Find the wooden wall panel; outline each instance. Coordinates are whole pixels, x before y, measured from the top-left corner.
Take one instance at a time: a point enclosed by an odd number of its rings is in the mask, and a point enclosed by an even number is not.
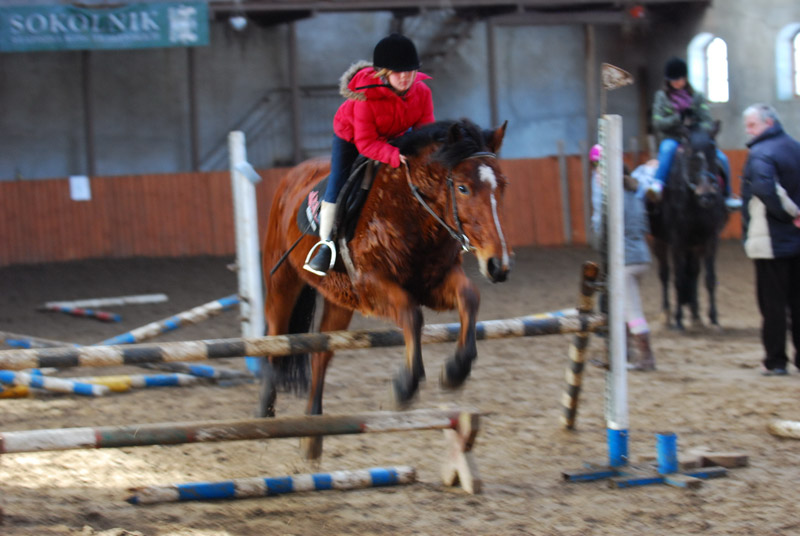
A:
[[[211,172],[91,178],[92,199],[88,201],[72,201],[69,196],[69,182],[65,179],[25,181],[0,181],[0,265],[62,261],[98,257],[235,255],[235,238],[230,177],[228,172]],[[510,183],[504,202],[503,218],[508,241],[513,246],[556,246],[564,244],[561,186],[557,157],[502,160],[501,166]],[[583,173],[580,156],[567,156],[567,169],[573,244],[587,244],[584,214]],[[263,179],[256,187],[260,228],[264,229],[278,180],[288,171],[285,167],[259,171]],[[740,175],[747,151],[727,151],[731,162],[734,191],[740,192]],[[741,233],[740,215],[733,214],[723,233],[723,238],[739,238]]]
[[[590,195],[590,190],[586,193],[589,206],[585,217],[584,212],[584,189],[590,188],[590,177],[584,178],[582,159],[578,156],[569,156],[567,159],[567,171],[569,190],[571,224],[572,238],[572,244],[577,245],[585,245],[589,242],[586,231],[589,223],[586,218],[591,218]]]
[[[737,150],[735,151],[724,151],[729,159],[731,168],[732,190],[735,194],[740,195],[741,191],[741,176],[748,152],[747,150]],[[736,212],[731,215],[726,225],[721,234],[721,239],[740,239],[742,236],[742,222],[740,213]]]
[[[530,170],[531,166],[530,162],[523,160],[502,160],[501,167],[504,175],[508,178],[509,184],[504,197],[503,210],[503,225],[508,243],[512,246],[535,243],[536,237],[536,224],[533,207],[534,203],[531,186],[533,182]]]

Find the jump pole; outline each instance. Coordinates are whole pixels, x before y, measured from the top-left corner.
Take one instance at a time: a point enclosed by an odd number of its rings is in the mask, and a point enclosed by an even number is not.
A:
[[[247,161],[245,137],[242,131],[231,131],[228,138],[235,224],[236,246],[236,265],[240,303],[241,325],[241,335],[245,338],[260,337],[264,335],[264,306],[262,276],[260,266],[260,249],[255,184],[262,179]],[[259,371],[259,360],[254,357],[246,357],[246,367],[254,373]]]
[[[164,302],[168,300],[167,295],[161,293],[157,294],[137,295],[126,296],[110,297],[64,301],[52,301],[44,303],[44,307],[78,307],[83,308],[87,307],[92,308],[108,306],[118,306],[130,304],[143,304]]]
[[[345,415],[322,415],[227,421],[141,424],[137,425],[33,430],[0,433],[0,454],[102,448],[112,448],[209,442],[373,433],[384,433],[429,430],[443,430],[446,448],[441,476],[444,484],[448,486],[460,485],[469,494],[480,493],[482,483],[472,455],[472,450],[480,425],[480,414],[472,410],[456,408],[445,410],[424,409],[401,412],[379,412]]]
[[[348,490],[411,484],[416,481],[416,470],[408,465],[397,467],[376,468],[276,477],[263,477],[241,478],[218,482],[203,482],[176,484],[165,486],[154,486],[132,489],[134,494],[125,500],[133,505],[157,504],[169,502],[204,500],[237,499],[280,495],[290,493],[329,490]]]
[[[244,338],[124,345],[21,349],[0,351],[0,369],[19,370],[50,367],[113,366],[182,361],[201,361],[218,358],[253,356],[280,356],[311,352],[361,349],[405,345],[403,334],[398,328],[378,330],[343,331]],[[499,320],[476,322],[476,336],[478,340],[574,333],[599,330],[606,325],[606,316],[598,313],[588,314],[549,316],[542,318],[538,315]],[[425,325],[420,342],[426,344],[457,341],[460,333],[460,323]]]
[[[145,325],[127,332],[96,343],[95,346],[104,346],[122,344],[130,344],[153,338],[162,333],[174,330],[184,325],[199,323],[235,306],[240,301],[236,295],[231,295],[204,304],[166,318]]]

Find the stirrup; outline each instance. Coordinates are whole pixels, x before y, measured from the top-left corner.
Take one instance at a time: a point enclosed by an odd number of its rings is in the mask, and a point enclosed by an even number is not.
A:
[[[740,210],[744,204],[740,198],[731,196],[725,198],[725,205],[728,211],[732,211],[731,212]]]
[[[308,271],[322,277],[326,276],[328,271],[332,268],[335,263],[336,257],[336,250],[335,243],[330,240],[321,240],[315,244],[308,253],[304,263],[303,268]],[[330,259],[327,267],[312,266],[312,262],[317,259],[315,253],[321,246],[325,246],[328,248]],[[320,250],[317,255],[324,255],[324,251]]]

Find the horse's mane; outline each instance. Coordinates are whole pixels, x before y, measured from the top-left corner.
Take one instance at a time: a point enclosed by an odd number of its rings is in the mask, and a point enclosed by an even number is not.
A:
[[[432,155],[431,159],[451,168],[470,156],[485,149],[489,135],[492,131],[484,131],[467,119],[453,120],[438,121],[408,132],[394,142],[404,155],[415,156],[419,154],[421,150],[433,144],[441,144]]]

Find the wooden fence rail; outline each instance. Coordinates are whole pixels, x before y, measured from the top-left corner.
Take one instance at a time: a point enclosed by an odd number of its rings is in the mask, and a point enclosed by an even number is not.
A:
[[[91,200],[71,201],[68,178],[0,182],[0,267],[15,264],[67,261],[90,258],[167,257],[210,255],[233,255],[235,251],[234,225],[230,179],[228,172],[200,172],[153,175],[94,177],[90,178]],[[585,183],[580,155],[568,155],[560,162],[557,156],[535,159],[504,159],[501,166],[511,182],[505,200],[504,223],[511,246],[559,246],[570,242],[579,246],[587,243],[584,203]],[[264,180],[256,187],[260,227],[264,227],[276,185],[285,168],[258,170]],[[738,178],[747,152],[728,151],[734,175],[734,191],[739,192]],[[734,214],[723,234],[723,239],[740,237],[740,217]],[[566,199],[570,212],[567,216],[561,212]],[[571,236],[567,236],[565,221],[570,223]],[[562,194],[562,185],[567,185],[569,191]]]

